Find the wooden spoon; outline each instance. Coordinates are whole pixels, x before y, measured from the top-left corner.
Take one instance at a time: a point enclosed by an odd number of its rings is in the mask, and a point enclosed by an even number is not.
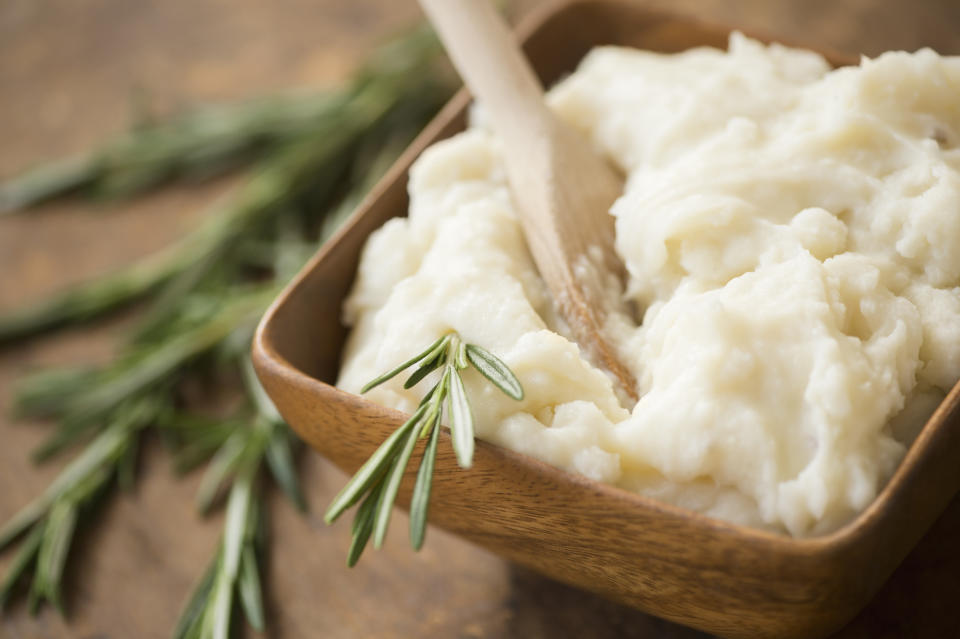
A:
[[[602,332],[607,317],[620,304],[619,295],[610,295],[611,283],[618,294],[622,289],[623,266],[613,248],[614,221],[608,210],[623,190],[622,178],[595,152],[583,136],[557,119],[544,103],[542,86],[500,16],[488,0],[419,0],[467,86],[489,114],[495,130],[503,142],[507,175],[530,251],[562,314],[580,345],[594,363],[612,373],[625,395],[637,401],[636,380],[618,358]]]

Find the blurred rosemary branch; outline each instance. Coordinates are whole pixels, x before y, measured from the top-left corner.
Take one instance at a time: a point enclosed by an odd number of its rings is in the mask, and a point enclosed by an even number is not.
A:
[[[113,485],[132,487],[136,477],[137,450],[146,432],[154,432],[168,445],[179,473],[207,464],[197,497],[198,510],[206,514],[228,494],[222,541],[194,592],[174,633],[178,637],[228,637],[237,601],[251,626],[263,628],[259,557],[264,548],[266,521],[260,493],[267,474],[300,510],[305,508],[295,467],[294,439],[249,370],[248,345],[257,320],[279,289],[334,230],[450,94],[453,87],[440,66],[440,49],[431,33],[421,27],[378,50],[343,89],[322,94],[263,98],[238,104],[204,108],[135,129],[97,151],[42,167],[0,185],[0,212],[17,210],[74,192],[95,197],[124,197],[179,177],[207,175],[239,166],[249,166],[250,177],[193,233],[157,254],[40,302],[0,316],[0,346],[55,328],[95,318],[124,305],[146,301],[146,310],[114,360],[99,368],[44,371],[24,380],[17,391],[16,407],[21,415],[53,418],[58,425],[35,455],[44,460],[72,448],[82,448],[43,493],[0,527],[0,549],[17,544],[16,555],[0,586],[0,610],[26,585],[32,610],[47,601],[63,610],[61,585],[76,530],[96,514],[96,499]],[[189,405],[183,393],[184,380],[212,377],[224,385],[243,383],[244,403],[227,417]]]

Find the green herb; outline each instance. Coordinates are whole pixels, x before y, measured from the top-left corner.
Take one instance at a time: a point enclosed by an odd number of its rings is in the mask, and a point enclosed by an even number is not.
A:
[[[348,482],[332,502],[325,514],[325,522],[332,523],[350,507],[363,500],[356,513],[352,527],[352,543],[348,553],[348,566],[355,566],[372,534],[375,548],[380,548],[384,540],[399,487],[418,440],[429,438],[421,458],[410,506],[410,535],[413,548],[418,551],[424,542],[433,474],[441,422],[445,412],[451,431],[452,445],[459,465],[463,468],[471,467],[474,451],[474,420],[461,375],[470,364],[509,397],[520,401],[523,397],[523,389],[515,375],[499,358],[477,345],[467,344],[454,332],[440,338],[417,355],[366,384],[360,392],[366,392],[416,365],[403,387],[410,389],[430,374],[440,371],[437,381],[424,396],[417,409],[408,420],[389,436]]]
[[[0,528],[0,548],[19,545],[0,587],[0,609],[25,585],[33,610],[45,601],[64,609],[63,574],[69,567],[73,536],[96,516],[95,499],[115,483],[129,488],[136,480],[137,451],[145,432],[153,432],[169,446],[178,473],[206,465],[196,500],[200,512],[211,511],[228,495],[222,541],[182,614],[176,637],[227,637],[238,604],[253,628],[264,628],[259,558],[264,549],[264,508],[259,488],[268,474],[300,510],[306,505],[297,481],[295,439],[253,377],[248,358],[251,336],[260,315],[282,286],[332,233],[450,94],[453,87],[437,69],[440,48],[430,31],[419,29],[376,52],[345,89],[312,96],[286,96],[202,109],[162,122],[148,124],[93,153],[36,170],[0,185],[0,210],[14,210],[72,192],[101,197],[125,196],[181,176],[204,176],[230,166],[251,166],[251,174],[227,202],[210,211],[209,220],[185,239],[126,268],[78,286],[35,305],[0,316],[0,344],[96,317],[136,301],[147,302],[146,311],[114,360],[99,368],[46,371],[22,381],[15,401],[19,414],[52,417],[58,426],[35,454],[43,460],[74,447],[83,448],[43,493]],[[229,415],[191,409],[184,388],[202,378],[229,387],[242,378],[245,402]]]
[[[171,302],[209,283],[221,287],[278,254],[278,242],[270,242],[283,226],[301,228],[317,224],[317,213],[345,194],[339,189],[345,176],[356,186],[371,172],[377,157],[393,156],[398,138],[408,142],[450,94],[450,87],[442,82],[442,76],[430,70],[439,50],[432,33],[421,29],[378,52],[346,90],[322,97],[323,108],[313,109],[313,117],[285,121],[278,112],[273,119],[287,130],[287,141],[272,148],[255,160],[253,175],[228,202],[211,210],[209,222],[178,243],[123,270],[80,285],[34,305],[20,308],[0,317],[0,344],[68,324],[86,320],[154,294],[152,319],[146,320],[140,332],[147,336],[170,317]],[[0,185],[0,194],[18,190],[20,182],[31,174]],[[343,217],[342,213],[320,228],[328,236]],[[229,121],[219,126],[240,128],[234,135],[245,136],[245,128]],[[193,128],[177,129],[177,136],[190,137]],[[103,168],[97,175],[111,180],[111,169]],[[149,163],[157,173],[158,180],[167,173]],[[178,120],[163,128],[176,127]],[[51,197],[60,191],[43,195]]]
[[[415,90],[429,82],[433,69],[427,68],[439,54],[438,45],[430,29],[420,28],[405,37],[388,44],[374,54],[347,91],[267,96],[230,104],[199,107],[162,121],[146,121],[92,152],[39,167],[0,185],[0,214],[18,211],[54,198],[77,192],[99,199],[114,199],[129,196],[180,177],[207,177],[272,155],[307,137],[322,137],[352,124],[355,93],[368,89]],[[423,106],[432,111],[434,102],[428,95],[411,103],[414,110]],[[426,72],[419,76],[414,70]]]
[[[146,122],[94,152],[40,167],[4,184],[0,189],[0,211],[12,212],[76,190],[98,198],[116,198],[129,196],[179,176],[207,177],[228,169],[236,163],[267,155],[316,123],[324,121],[331,110],[337,107],[337,95],[311,94],[267,97],[234,104],[200,107],[162,122]]]
[[[31,610],[36,610],[41,602],[48,601],[62,611],[61,579],[79,514],[92,506],[95,498],[118,472],[139,431],[153,420],[161,408],[160,398],[156,394],[129,401],[115,409],[112,422],[56,478],[40,496],[21,510],[0,529],[0,550],[22,535],[26,536],[0,588],[0,608],[5,606],[19,580],[32,572],[33,576],[29,594]]]
[[[306,510],[306,506],[298,485],[290,445],[290,432],[255,378],[248,363],[245,369],[248,394],[253,400],[256,409],[249,421],[233,432],[221,446],[211,462],[198,491],[198,507],[205,512],[225,485],[230,485],[222,537],[215,554],[184,609],[173,634],[174,638],[203,637],[224,638],[229,637],[234,601],[239,600],[249,625],[260,631],[264,631],[265,623],[258,556],[262,555],[265,542],[265,513],[258,494],[258,479],[268,467],[275,481],[300,511]]]

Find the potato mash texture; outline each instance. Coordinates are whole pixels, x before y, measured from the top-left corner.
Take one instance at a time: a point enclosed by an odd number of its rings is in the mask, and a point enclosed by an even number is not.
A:
[[[835,71],[817,54],[753,41],[734,33],[728,51],[701,48],[672,56],[612,47],[593,50],[576,71],[549,92],[549,104],[627,175],[626,190],[610,211],[616,217],[616,247],[630,274],[626,295],[643,312],[640,325],[617,322],[611,337],[639,381],[641,399],[630,412],[620,406],[609,377],[589,363],[570,339],[526,248],[502,168],[499,141],[483,124],[482,104],[470,129],[427,150],[411,170],[409,217],[393,219],[369,239],[344,314],[352,328],[338,385],[352,392],[452,329],[499,355],[519,377],[527,394],[521,403],[507,398],[473,371],[464,372],[480,437],[571,471],[729,521],[804,536],[834,531],[870,503],[892,474],[919,428],[960,375],[960,62],[928,51],[889,54]],[[407,391],[398,377],[368,394],[373,401],[411,412],[428,383]]]

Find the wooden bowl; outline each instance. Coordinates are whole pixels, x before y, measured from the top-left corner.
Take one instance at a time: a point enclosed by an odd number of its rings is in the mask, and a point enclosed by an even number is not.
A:
[[[825,537],[798,539],[740,527],[568,473],[521,454],[479,441],[472,469],[459,469],[448,441],[441,443],[436,464],[430,521],[511,560],[567,583],[593,591],[667,619],[728,637],[807,637],[824,635],[840,627],[865,605],[960,488],[960,386],[954,388],[907,454],[897,472],[870,507],[844,528]],[[460,92],[408,149],[351,220],[304,269],[266,313],[254,340],[254,361],[262,382],[284,417],[305,441],[351,474],[406,417],[333,387],[347,330],[340,324],[341,304],[351,286],[364,241],[388,219],[407,213],[407,169],[425,147],[464,129],[468,94]],[[727,46],[728,30],[614,1],[574,0],[544,8],[520,28],[528,56],[547,85],[571,70],[592,46],[616,44],[673,53],[698,45]],[[416,467],[411,464],[398,502],[407,505]],[[836,65],[846,61],[839,56],[827,55]]]

